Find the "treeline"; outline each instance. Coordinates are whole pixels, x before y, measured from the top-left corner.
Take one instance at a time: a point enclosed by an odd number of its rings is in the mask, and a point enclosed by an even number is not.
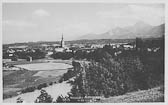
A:
[[[157,86],[164,85],[164,43],[161,44],[154,41],[151,41],[152,45],[158,45],[155,47],[160,47],[160,49],[156,52],[149,52],[146,50],[131,50],[125,51],[123,50],[121,54],[119,56],[115,57],[114,58],[113,52],[114,50],[108,46],[107,46],[102,49],[97,49],[92,56],[92,62],[89,66],[85,68],[86,73],[84,78],[82,72],[75,80],[74,85],[71,91],[74,97],[75,96],[81,97],[88,96],[103,96],[107,97],[111,96],[125,94],[123,93],[140,90],[147,89]],[[161,40],[159,40],[163,42],[165,41]]]
[[[33,58],[31,59],[40,59],[45,58],[45,54],[46,56],[45,52],[44,52],[39,49],[35,49],[33,53],[33,51],[29,51],[15,52],[14,51],[13,56],[9,56],[9,53],[3,52],[3,59],[19,59],[17,58],[22,59],[28,59],[29,56]]]
[[[56,53],[51,55],[52,58],[57,59],[61,59],[65,60],[69,59],[73,57],[73,53],[71,52],[58,52]]]
[[[40,90],[46,87],[54,84],[54,83],[58,83],[56,81],[55,82],[43,83],[40,84],[36,86],[31,86],[21,90],[21,93],[33,92],[34,91],[37,89]]]
[[[79,62],[72,61],[72,63],[73,69],[69,69],[66,73],[62,74],[64,75],[60,78],[59,83],[60,83],[64,81],[66,81],[73,77],[75,77],[79,72],[80,74],[81,68],[81,66]]]
[[[101,58],[101,54],[99,57],[99,53],[101,49],[102,51],[102,48],[99,48],[97,49],[93,52],[88,52],[84,50],[80,49],[76,50],[76,52],[58,52],[51,55],[52,58],[56,59],[60,59],[67,60],[72,58],[78,60],[87,59],[88,60],[95,59],[99,58],[97,59]],[[107,49],[105,48],[108,47],[112,48],[112,52],[110,53],[113,53],[114,56],[115,51],[116,51],[118,50],[114,49],[110,46],[106,45],[103,49]]]
[[[57,99],[54,100],[51,96],[51,95],[48,94],[45,90],[41,89],[40,93],[41,93],[35,100],[34,102],[37,103],[72,103],[79,102],[70,98],[70,95],[66,96],[61,96],[63,95],[58,96]],[[16,100],[17,103],[23,103],[24,101],[25,100],[20,97],[19,96]],[[81,101],[84,102],[86,101]]]

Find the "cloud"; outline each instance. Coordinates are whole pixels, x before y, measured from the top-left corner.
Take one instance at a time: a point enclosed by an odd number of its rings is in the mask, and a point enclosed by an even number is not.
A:
[[[159,24],[164,22],[164,6],[159,6],[159,7],[148,5],[134,5],[130,4],[132,5],[128,5],[122,8],[117,9],[117,10],[114,9],[110,11],[99,11],[97,14],[97,16],[105,20],[109,19],[108,20],[110,19],[114,21],[115,20],[119,22],[117,23],[121,23],[122,20],[124,23],[129,21],[130,23],[132,20],[132,24],[133,23],[140,20],[148,23],[152,25],[159,25]]]
[[[157,25],[161,24],[159,23],[164,23],[164,6],[158,7],[149,6],[143,5],[129,5],[130,8],[135,16],[141,20],[142,20],[150,24]]]
[[[35,10],[33,13],[33,15],[42,17],[46,16],[50,16],[50,15],[47,11],[42,9],[37,9],[39,10]]]
[[[118,18],[131,19],[135,19],[138,18],[134,15],[130,13],[131,14],[127,14],[123,11],[122,13],[121,11],[119,12],[105,11],[100,11],[102,12],[99,12],[96,14],[102,18]]]
[[[129,5],[129,6],[133,12],[137,15],[148,16],[163,16],[164,10],[165,9],[161,7],[161,8],[154,7],[150,6],[138,5]]]
[[[91,24],[87,22],[78,22],[80,23],[68,24],[61,27],[58,27],[54,30],[59,34],[57,35],[61,35],[61,33],[64,33],[65,38],[69,40],[70,39],[75,39],[77,38],[76,35],[78,36],[90,33],[100,33],[105,32],[109,29],[107,25],[102,24],[98,23]]]
[[[26,27],[36,27],[37,25],[37,24],[25,21],[21,20],[4,20],[3,23],[5,26],[10,26],[19,27],[23,27],[21,28]]]
[[[62,32],[66,34],[73,34],[71,35],[86,33],[90,31],[91,30],[88,23],[86,22],[79,22],[81,23],[67,24],[61,27],[57,27],[55,30],[60,33],[62,33]]]

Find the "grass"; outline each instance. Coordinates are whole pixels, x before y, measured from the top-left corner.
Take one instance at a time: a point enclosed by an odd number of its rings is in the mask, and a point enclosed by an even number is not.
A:
[[[46,61],[33,60],[32,62],[26,61],[16,61],[6,62],[6,64],[13,65],[19,65],[24,64],[28,64],[41,63],[45,63]]]
[[[46,83],[48,84],[52,82],[54,83],[58,83],[58,81],[60,77],[61,76],[42,77],[38,76],[34,76],[35,74],[39,72],[40,71],[34,71],[24,70],[20,70],[18,71],[3,71],[3,96],[4,98],[8,98],[14,96],[16,96],[18,92],[28,87],[32,87],[33,86],[37,87],[39,84]]]
[[[10,74],[16,71],[13,70],[9,71],[10,70],[3,70],[3,76],[9,75]]]
[[[3,75],[3,84],[4,86],[8,85],[19,84],[23,82],[25,81],[23,80],[26,80],[33,76],[36,72],[37,74],[37,71],[33,71],[23,70],[17,70],[19,71],[15,71],[11,73],[8,74],[10,75]]]
[[[162,91],[162,87],[157,87],[155,88],[154,88],[146,90],[142,90],[134,92],[127,93],[123,95],[112,97],[103,99],[99,102],[104,103],[131,103],[135,102],[133,103],[148,102],[164,102],[164,93]]]
[[[53,83],[58,83],[59,78],[60,80],[60,75],[64,72],[62,71],[59,72],[55,70],[53,71],[38,71],[22,70],[15,71],[13,70],[6,70],[8,71],[3,70],[3,96],[7,97],[11,97],[17,95],[17,92],[28,87],[33,87],[33,86],[37,87],[40,84],[44,83],[48,83],[48,84],[52,82]],[[49,61],[47,61],[44,59],[39,60],[34,60],[31,62],[27,61],[23,61],[7,62],[7,64],[16,65],[27,64],[44,63]],[[55,60],[51,62],[58,63],[62,63],[71,64],[71,61],[67,60],[68,61],[60,60]]]

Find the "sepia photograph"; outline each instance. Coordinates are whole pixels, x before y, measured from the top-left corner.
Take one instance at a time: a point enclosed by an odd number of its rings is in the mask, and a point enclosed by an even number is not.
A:
[[[2,5],[2,93],[3,103],[159,103],[165,103],[165,7],[166,7],[165,3],[136,3],[98,2],[14,2],[3,2]]]

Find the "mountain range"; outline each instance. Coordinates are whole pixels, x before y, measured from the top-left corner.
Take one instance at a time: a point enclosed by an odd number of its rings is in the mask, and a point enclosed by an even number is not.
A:
[[[131,26],[121,28],[119,27],[114,28],[104,33],[98,34],[89,34],[83,35],[77,39],[133,39],[137,37],[146,38],[155,38],[163,36],[165,31],[165,24],[163,24],[156,26],[152,26],[141,21]]]

